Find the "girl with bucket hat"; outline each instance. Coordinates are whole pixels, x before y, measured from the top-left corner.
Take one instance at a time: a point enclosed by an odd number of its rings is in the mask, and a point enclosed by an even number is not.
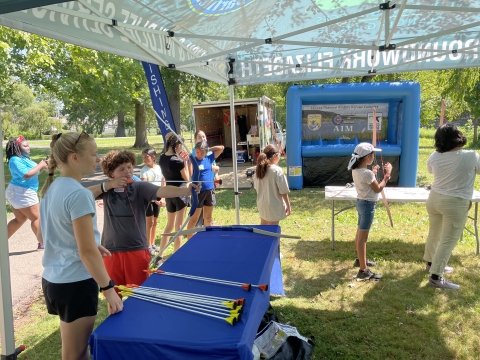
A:
[[[356,206],[358,214],[358,226],[355,241],[356,251],[358,257],[354,265],[360,268],[356,277],[357,281],[370,280],[370,279],[379,280],[383,277],[371,271],[367,266],[374,266],[375,262],[367,260],[366,255],[366,245],[371,225],[373,221],[375,212],[376,204],[379,198],[379,194],[386,185],[392,170],[392,166],[389,162],[384,165],[385,176],[379,184],[375,177],[380,166],[376,165],[371,170],[367,168],[373,163],[375,155],[374,152],[382,151],[368,143],[363,142],[357,145],[348,164],[348,170],[352,170],[352,174],[357,194]]]

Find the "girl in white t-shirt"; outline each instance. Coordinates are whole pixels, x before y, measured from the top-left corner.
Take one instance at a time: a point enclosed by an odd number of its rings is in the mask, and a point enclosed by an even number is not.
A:
[[[278,225],[280,220],[284,219],[291,214],[291,208],[288,195],[289,189],[287,180],[282,168],[278,166],[281,154],[277,146],[271,144],[266,146],[264,150],[258,157],[257,162],[256,173],[254,179],[254,187],[257,193],[257,205],[260,215],[262,225]]]
[[[141,169],[140,176],[140,180],[151,182],[158,186],[165,186],[165,181],[160,166],[154,163],[156,162],[156,150],[150,147],[142,150],[142,159],[145,166]],[[146,231],[148,235],[148,249],[151,255],[154,255],[159,249],[155,244],[156,230],[160,208],[161,207],[165,207],[165,200],[161,199],[156,200],[151,202],[148,207],[146,213]]]
[[[374,152],[382,150],[373,147],[370,143],[361,143],[356,146],[348,165],[348,170],[353,170],[352,175],[357,193],[357,197],[356,206],[358,214],[358,226],[355,241],[357,256],[354,266],[359,266],[359,271],[356,277],[357,281],[367,280],[371,279],[380,280],[382,276],[374,273],[367,267],[377,265],[372,261],[366,259],[366,244],[368,237],[370,228],[374,218],[376,203],[379,197],[379,194],[385,186],[391,174],[392,168],[390,163],[384,164],[384,170],[385,174],[383,179],[379,184],[376,179],[376,174],[380,166],[376,165],[370,170],[366,167],[373,163],[375,157]]]

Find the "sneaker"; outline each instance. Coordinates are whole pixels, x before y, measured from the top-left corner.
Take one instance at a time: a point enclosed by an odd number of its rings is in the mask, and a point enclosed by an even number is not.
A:
[[[151,256],[154,256],[156,252],[156,251],[151,245],[150,247],[149,245],[148,250]]]
[[[363,271],[361,270],[360,269],[356,277],[356,280],[359,281],[363,281],[372,279],[377,281],[381,279],[382,277],[382,275],[376,274],[374,273],[369,269],[368,268]]]
[[[428,283],[428,285],[436,288],[449,289],[455,290],[459,290],[460,286],[456,284],[450,282],[446,280],[442,277],[437,280],[435,280],[430,277]]]
[[[366,261],[366,265],[369,267],[373,267],[376,266],[376,262],[375,262],[371,260],[367,259]],[[359,259],[357,258],[354,263],[353,267],[360,267]]]
[[[444,271],[445,274],[449,274],[453,272],[454,270],[454,268],[453,267],[445,266]],[[426,268],[426,272],[429,273],[431,267],[427,262]]]
[[[38,243],[37,250],[44,250],[45,249],[44,244]]]
[[[159,257],[157,256],[155,260],[155,266],[156,268],[160,267],[163,263],[163,257]]]
[[[154,244],[151,246],[155,251],[159,251],[161,249],[159,247]]]

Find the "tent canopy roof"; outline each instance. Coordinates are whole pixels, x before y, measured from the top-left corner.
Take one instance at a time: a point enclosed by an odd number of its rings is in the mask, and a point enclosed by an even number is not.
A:
[[[9,27],[45,36],[73,44],[174,68],[225,84],[234,82],[239,85],[286,81],[295,81],[433,69],[479,66],[480,16],[480,0],[459,0],[454,2],[425,0],[388,2],[384,3],[370,0],[342,0],[338,1],[308,0],[283,1],[267,0],[186,0],[182,1],[160,0],[80,0],[61,3],[45,0],[0,0],[0,24]]]

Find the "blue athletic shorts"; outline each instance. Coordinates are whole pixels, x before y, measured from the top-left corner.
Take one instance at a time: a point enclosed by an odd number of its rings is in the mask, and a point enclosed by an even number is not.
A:
[[[358,229],[367,231],[370,230],[374,217],[376,205],[376,201],[372,201],[357,199],[356,203],[356,207],[358,214]]]

